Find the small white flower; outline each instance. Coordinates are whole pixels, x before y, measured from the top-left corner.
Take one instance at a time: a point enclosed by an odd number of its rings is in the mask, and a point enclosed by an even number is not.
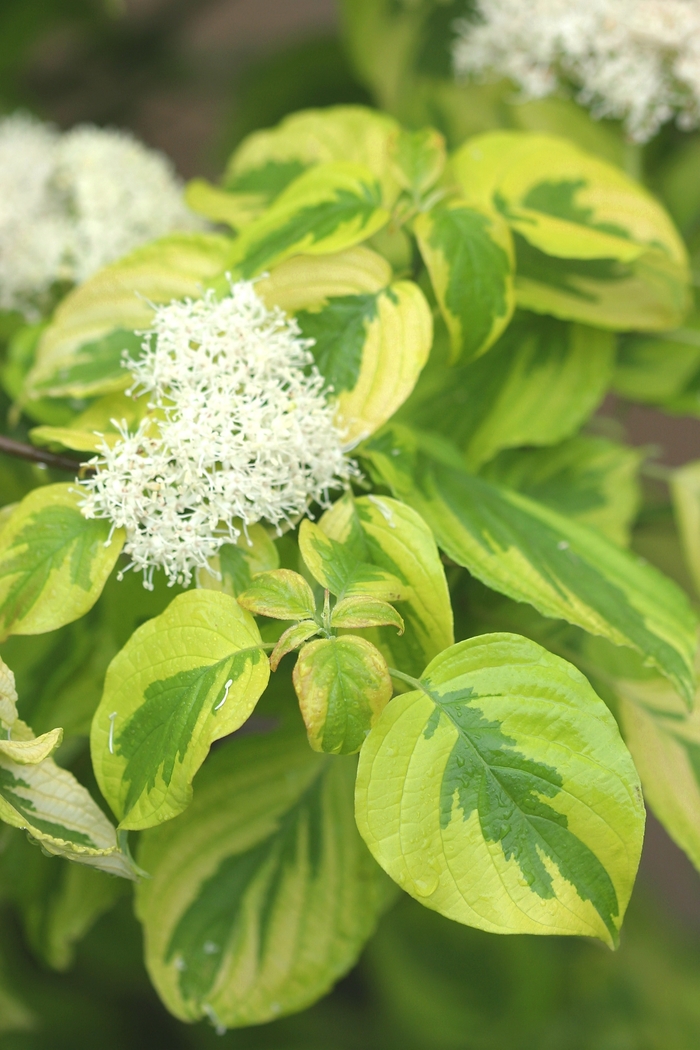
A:
[[[624,119],[629,136],[640,143],[649,139],[661,126],[675,116],[681,128],[691,128],[700,124],[700,0],[478,0],[475,19],[458,23],[460,34],[453,52],[457,74],[506,76],[519,85],[525,97],[538,98],[574,84],[579,102],[592,108],[594,116]]]
[[[81,508],[85,516],[105,518],[128,533],[125,548],[133,568],[143,571],[146,586],[152,585],[153,569],[163,567],[170,583],[190,581],[194,569],[205,566],[223,543],[235,541],[245,527],[263,519],[275,527],[305,512],[312,501],[328,503],[328,490],[353,474],[355,467],[344,455],[341,436],[333,424],[333,407],[326,401],[323,379],[314,366],[308,340],[301,339],[298,325],[277,308],[268,310],[256,293],[252,282],[233,283],[230,295],[218,301],[211,290],[201,300],[176,302],[157,308],[152,328],[144,334],[141,358],[124,362],[134,375],[133,394],[149,394],[153,416],[142,423],[134,435],[121,426],[121,439],[112,449],[104,442],[94,475],[81,483],[87,492]]]
[[[185,206],[181,185],[169,161],[161,154],[145,147],[125,132],[82,126],[63,134],[27,115],[16,114],[0,121],[0,309],[16,309],[33,318],[47,301],[50,290],[57,282],[80,282],[105,265],[151,239],[175,230],[197,228],[202,224]]]

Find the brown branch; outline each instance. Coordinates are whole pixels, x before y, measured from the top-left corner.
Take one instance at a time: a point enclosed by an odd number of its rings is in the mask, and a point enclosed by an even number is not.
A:
[[[0,453],[5,453],[26,460],[59,470],[71,472],[74,474],[91,472],[95,469],[72,457],[58,454],[0,435]]]

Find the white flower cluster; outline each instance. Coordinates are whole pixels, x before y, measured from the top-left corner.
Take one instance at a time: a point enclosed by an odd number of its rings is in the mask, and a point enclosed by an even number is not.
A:
[[[35,317],[55,282],[80,282],[100,268],[147,241],[177,229],[197,228],[201,222],[185,207],[181,185],[165,155],[149,149],[124,132],[83,125],[63,134],[27,115],[15,114],[0,121],[0,309],[16,309]]]
[[[152,586],[153,569],[162,566],[171,582],[189,583],[194,568],[203,567],[225,542],[234,542],[246,527],[262,519],[276,526],[305,511],[311,501],[328,502],[328,490],[355,470],[344,455],[341,436],[333,424],[333,407],[326,402],[323,380],[296,323],[278,309],[267,310],[252,282],[233,283],[230,295],[218,301],[210,290],[201,300],[176,302],[157,308],[152,329],[144,334],[141,358],[124,362],[135,378],[134,394],[149,393],[153,415],[131,436],[123,424],[120,440],[112,449],[104,442],[94,475],[80,483],[88,490],[82,506],[84,516],[105,518],[128,532],[125,548],[133,568],[143,571],[145,586]]]
[[[675,115],[681,128],[690,128],[700,124],[700,0],[478,0],[475,19],[456,23],[460,34],[453,53],[457,74],[504,76],[519,84],[525,97],[538,98],[573,84],[579,102],[592,108],[594,116],[624,119],[629,137],[642,143]]]

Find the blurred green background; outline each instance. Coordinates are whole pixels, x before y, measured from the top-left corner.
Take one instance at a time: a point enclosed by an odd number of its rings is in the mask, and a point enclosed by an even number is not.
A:
[[[187,1050],[217,1046],[249,1050],[517,1050],[696,1050],[700,1045],[700,879],[652,817],[639,880],[618,953],[581,940],[495,937],[452,924],[403,897],[385,917],[359,965],[325,1001],[303,1014],[266,1026],[217,1036],[207,1025],[184,1026],[167,1015],[151,989],[141,961],[140,933],[127,896],[119,897],[79,945],[72,965],[62,973],[49,968],[38,950],[57,923],[55,906],[65,862],[49,859],[9,827],[0,832],[0,1050]],[[82,121],[132,128],[144,141],[169,153],[182,175],[218,175],[229,152],[249,131],[275,123],[288,112],[310,106],[372,101],[367,87],[359,82],[340,38],[340,17],[333,0],[0,0],[0,112],[24,107],[65,128]],[[633,440],[665,444],[667,462],[682,462],[684,444],[698,442],[697,421],[669,419],[642,409],[626,421]],[[443,75],[438,52],[425,51],[423,62],[430,74]],[[445,0],[435,25],[444,29],[459,3]],[[0,485],[12,487],[12,466],[2,463]],[[2,502],[15,498],[14,490],[3,492]]]

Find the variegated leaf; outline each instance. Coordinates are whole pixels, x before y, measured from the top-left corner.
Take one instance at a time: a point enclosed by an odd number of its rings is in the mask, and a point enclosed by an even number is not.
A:
[[[53,630],[84,615],[97,601],[120,553],[124,540],[123,530],[116,530],[110,537],[110,523],[103,520],[86,520],[79,508],[81,497],[76,485],[57,484],[34,489],[17,505],[0,532],[0,634],[38,634]]]
[[[91,735],[91,753],[97,782],[123,828],[143,829],[174,817],[188,806],[192,797],[192,781],[214,741],[233,732],[246,721],[267,684],[270,670],[254,620],[229,595],[209,590],[193,590],[177,596],[163,613],[138,628],[107,670],[103,697],[94,717]]]
[[[594,634],[642,653],[648,664],[659,668],[689,704],[695,692],[694,654],[697,619],[681,589],[651,566],[616,546],[599,533],[517,492],[493,485],[467,472],[457,449],[442,441],[395,425],[364,446],[375,473],[400,497],[414,507],[430,525],[438,543],[447,554],[491,588],[519,601],[528,602],[544,615],[566,620]]]
[[[451,647],[428,664],[416,690],[398,697],[385,709],[361,751],[356,791],[357,824],[373,855],[398,884],[426,906],[462,923],[499,933],[580,934],[598,937],[614,947],[635,879],[643,840],[644,810],[637,773],[612,716],[585,679],[573,666],[518,635],[479,636]]]
[[[374,628],[362,631],[382,652],[390,664],[412,674],[419,674],[426,663],[454,641],[452,609],[443,566],[430,528],[414,509],[386,496],[370,496],[353,499],[348,493],[320,518],[319,528],[330,540],[334,551],[339,548],[351,563],[373,565],[375,571],[389,572],[399,582],[401,598],[400,612],[406,628],[401,637],[394,631]]]
[[[421,253],[426,264],[451,340],[452,359],[473,359],[486,351],[503,332],[511,318],[515,303],[513,285],[514,257],[512,238],[507,223],[495,210],[471,206],[465,201],[450,199],[448,203],[439,205],[416,219],[414,226]]]
[[[206,1017],[220,1029],[257,1024],[303,1009],[324,994],[353,965],[389,898],[390,884],[367,851],[354,826],[352,799],[356,760],[315,754],[308,746],[302,727],[297,724],[263,736],[234,740],[215,753],[199,775],[195,800],[186,814],[144,835],[139,860],[153,877],[138,888],[137,911],[145,929],[146,963],[159,994],[176,1017],[190,1021]]]

